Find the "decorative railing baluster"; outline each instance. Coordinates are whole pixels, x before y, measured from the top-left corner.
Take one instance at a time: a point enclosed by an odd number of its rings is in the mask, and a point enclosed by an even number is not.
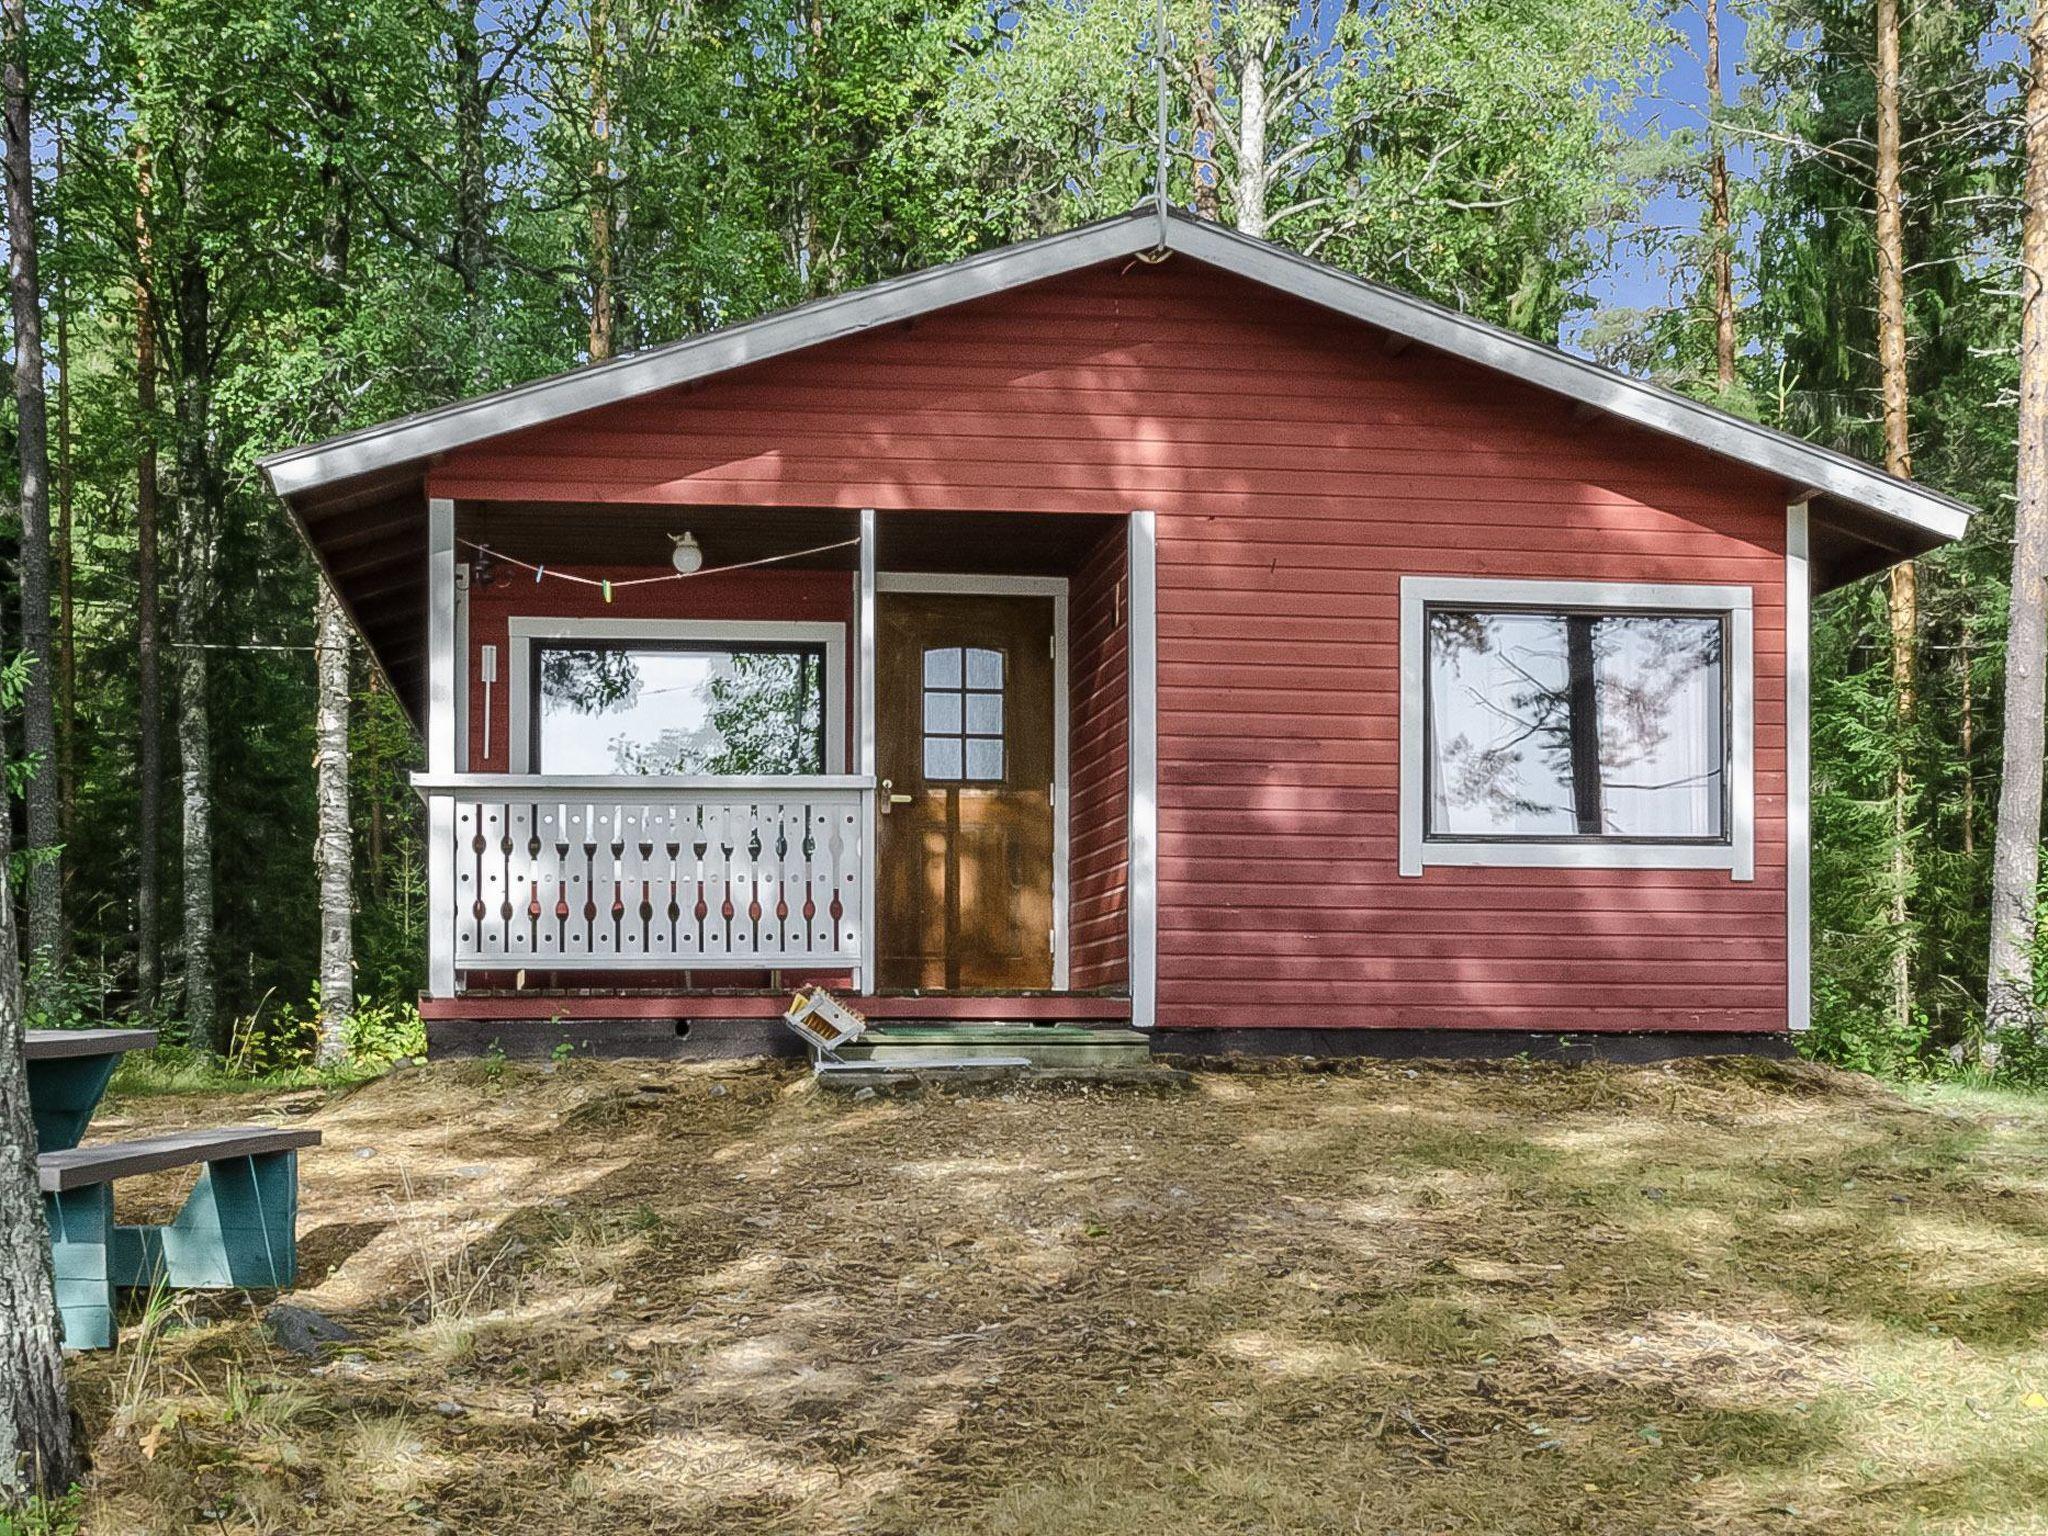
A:
[[[454,906],[442,919],[454,930],[457,965],[473,969],[534,965],[543,968],[741,969],[830,968],[858,965],[862,957],[858,915],[871,793],[854,780],[696,781],[672,786],[661,781],[549,780],[539,776],[464,775],[423,790],[456,799],[452,830],[458,878]],[[538,799],[552,787],[570,791],[575,799]]]

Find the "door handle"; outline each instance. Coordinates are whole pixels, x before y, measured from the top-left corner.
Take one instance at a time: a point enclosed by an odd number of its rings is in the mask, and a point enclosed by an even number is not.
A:
[[[891,814],[891,808],[895,805],[912,803],[915,797],[907,794],[898,794],[893,792],[893,781],[889,779],[882,779],[880,785],[883,794],[880,808],[883,815]]]

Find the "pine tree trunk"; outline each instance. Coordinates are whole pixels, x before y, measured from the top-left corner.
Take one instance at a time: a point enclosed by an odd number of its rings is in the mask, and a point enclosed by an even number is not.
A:
[[[76,706],[74,484],[71,395],[70,296],[68,279],[60,269],[55,296],[56,326],[57,446],[55,477],[57,500],[56,551],[58,590],[56,705],[59,749],[60,839],[67,848],[72,844],[76,805]],[[56,174],[60,188],[66,172],[62,133],[56,144]],[[62,868],[67,895],[74,865],[68,858]],[[57,228],[60,253],[65,240],[60,212]]]
[[[163,843],[163,755],[159,599],[156,315],[151,275],[153,163],[147,143],[138,139],[136,230],[138,274],[134,289],[137,444],[137,603],[138,863],[136,893],[136,968],[138,1000],[145,1012],[157,1006],[161,988],[161,855]]]
[[[1900,20],[1898,0],[1877,0],[1877,158],[1876,169],[1877,319],[1886,469],[1899,477],[1911,477],[1908,392],[1902,168]],[[1909,560],[1891,570],[1888,595],[1895,705],[1901,755],[1894,781],[1892,891],[1894,1021],[1902,1028],[1910,1026],[1913,1008],[1913,981],[1910,898],[1914,875],[1911,835],[1912,778],[1908,757],[1917,691],[1918,596],[1916,567]]]
[[[0,1507],[20,1502],[24,1495],[59,1495],[78,1472],[61,1353],[61,1337],[45,1213],[36,1173],[36,1136],[28,1098],[24,1052],[25,1013],[12,896],[8,875],[11,834],[8,817],[0,816]],[[0,763],[5,761],[5,741],[0,739]]]
[[[1718,388],[1725,393],[1736,383],[1736,333],[1733,288],[1733,246],[1727,158],[1720,123],[1723,106],[1718,0],[1705,0],[1706,65],[1709,128],[1709,211],[1713,244],[1712,271],[1715,318],[1716,377]]]
[[[452,237],[453,265],[467,297],[475,298],[480,288],[488,236],[489,202],[485,144],[489,107],[484,44],[479,31],[479,0],[456,0],[449,25],[456,126],[455,228]]]
[[[1996,1067],[2002,1041],[2038,1029],[2032,958],[2034,944],[2043,794],[2044,711],[2048,711],[2044,662],[2048,662],[2048,415],[2048,0],[2036,0],[2028,31],[2029,72],[2021,265],[2022,301],[2016,514],[2005,676],[2003,757],[1994,845],[1985,1036],[1979,1053],[1985,1067]]]
[[[353,999],[352,903],[353,882],[349,787],[349,713],[351,658],[350,631],[342,609],[324,579],[319,584],[316,627],[317,691],[316,743],[317,817],[316,863],[321,909],[319,1064],[328,1065],[348,1056],[348,1021]]]
[[[1972,636],[1967,621],[1961,627],[1958,662],[1959,679],[1958,756],[1962,770],[1960,832],[1961,851],[1966,858],[1975,853],[1976,800],[1974,746],[1974,693]]]
[[[4,155],[21,489],[19,562],[23,646],[30,663],[23,700],[24,752],[34,771],[27,786],[27,947],[29,959],[53,966],[62,959],[63,937],[59,766],[56,741],[53,678],[49,448],[33,186],[25,0],[5,0],[0,43],[6,54],[0,84],[4,97]]]
[[[591,245],[592,285],[588,335],[589,357],[593,362],[613,357],[615,311],[610,157],[611,109],[609,69],[610,30],[610,0],[592,0],[588,37],[591,54],[590,95],[590,131],[592,143],[591,193],[589,219]]]

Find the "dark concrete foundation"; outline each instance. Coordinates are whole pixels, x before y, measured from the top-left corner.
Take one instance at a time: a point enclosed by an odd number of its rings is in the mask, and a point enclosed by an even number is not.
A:
[[[1186,1062],[1204,1059],[1259,1058],[1491,1060],[1527,1056],[1535,1060],[1646,1063],[1691,1057],[1741,1055],[1787,1060],[1797,1055],[1789,1035],[1778,1033],[1674,1033],[1529,1034],[1512,1031],[1282,1028],[1177,1030],[1160,1027],[1152,1035],[1153,1055]]]
[[[1537,1061],[1643,1063],[1695,1057],[1739,1055],[1789,1060],[1797,1055],[1789,1035],[1778,1033],[1713,1034],[1695,1033],[1531,1034],[1511,1031],[1335,1029],[1160,1029],[1150,1033],[1151,1057],[1184,1066],[1241,1059],[1362,1059],[1497,1060],[1526,1056]],[[478,1057],[496,1049],[510,1059],[546,1059],[566,1040],[576,1054],[612,1058],[711,1060],[769,1056],[799,1059],[806,1054],[802,1042],[777,1019],[486,1019],[428,1020],[429,1055],[440,1059]]]
[[[803,1043],[777,1019],[564,1019],[557,1021],[467,1019],[427,1021],[429,1056],[438,1059],[478,1057],[497,1049],[510,1059],[546,1059],[566,1040],[578,1056],[687,1060],[711,1060],[771,1056],[799,1058],[805,1054]]]

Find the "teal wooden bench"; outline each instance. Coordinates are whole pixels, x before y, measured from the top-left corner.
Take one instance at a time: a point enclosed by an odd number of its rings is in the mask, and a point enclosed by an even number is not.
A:
[[[77,1349],[110,1348],[115,1334],[114,1292],[119,1288],[278,1289],[296,1279],[297,1149],[319,1143],[317,1130],[254,1126],[182,1131],[128,1141],[43,1152],[37,1161],[50,1232],[64,1345]],[[112,1218],[114,1181],[195,1164],[204,1164],[196,1186],[172,1222],[161,1226],[117,1225]]]
[[[107,1028],[102,1029],[26,1031],[24,1050],[27,1066],[29,1094],[40,1153],[74,1147],[79,1143],[122,1055],[127,1051],[148,1049],[157,1042],[157,1031]]]

